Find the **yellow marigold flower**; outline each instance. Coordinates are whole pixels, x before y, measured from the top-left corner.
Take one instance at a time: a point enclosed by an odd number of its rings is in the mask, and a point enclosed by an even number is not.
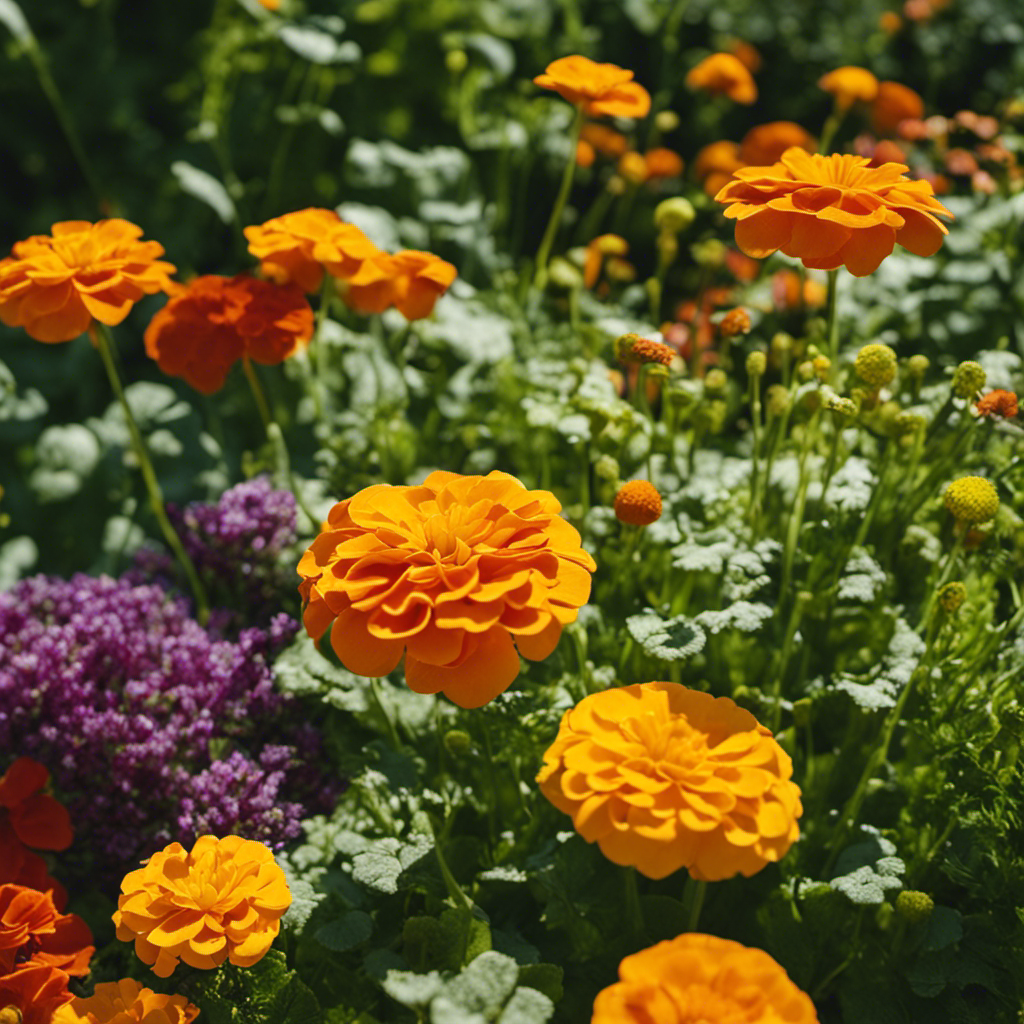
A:
[[[951,387],[955,396],[964,399],[972,399],[985,386],[987,379],[986,371],[978,362],[971,360],[965,360],[956,367],[953,375]]]
[[[888,384],[895,378],[897,370],[897,357],[895,351],[889,346],[882,344],[870,344],[861,348],[855,360],[855,370],[859,377],[876,390]]]
[[[347,280],[357,272],[365,261],[379,251],[356,226],[345,222],[332,209],[308,208],[271,219],[260,225],[245,227],[244,232],[251,254],[260,260],[261,272],[267,277],[280,284],[295,282],[305,293],[319,292],[325,270],[337,278]]]
[[[21,327],[36,340],[53,343],[73,340],[88,330],[94,319],[110,327],[122,323],[135,303],[145,295],[172,291],[170,276],[176,269],[172,264],[158,260],[164,253],[163,247],[154,241],[140,241],[142,229],[125,220],[111,219],[92,223],[81,221],[58,222],[52,226],[52,234],[33,236],[14,245],[12,255],[0,261],[0,319],[6,326]]]
[[[662,497],[653,484],[644,480],[635,480],[624,484],[617,492],[614,501],[614,511],[617,518],[627,525],[646,526],[658,520],[662,512]]]
[[[748,105],[756,101],[758,93],[757,87],[748,68],[733,54],[720,52],[711,55],[701,61],[687,73],[685,84],[692,90],[703,90],[713,94],[723,94],[735,102]]]
[[[633,866],[648,878],[661,879],[685,866],[697,880],[716,881],[741,873],[749,877],[784,855],[798,836],[797,818],[802,814],[799,789],[791,780],[793,763],[764,726],[728,698],[716,698],[672,682],[652,682],[613,689],[588,696],[563,716],[556,740],[547,751],[537,780],[544,795],[560,810],[572,816],[577,831],[616,864]]]
[[[826,74],[819,79],[818,86],[833,95],[838,106],[848,108],[858,101],[871,103],[878,93],[879,83],[876,77],[868,70],[855,66],[843,66]]]
[[[335,505],[320,533],[299,563],[305,628],[316,641],[330,628],[330,642],[343,664],[355,674],[377,678],[393,671],[405,655],[405,677],[410,688],[419,693],[443,693],[463,708],[480,707],[505,690],[520,672],[519,656],[540,661],[553,652],[564,625],[572,623],[589,596],[595,562],[581,546],[579,533],[559,515],[561,507],[554,495],[544,490],[531,491],[511,475],[495,471],[483,477],[436,471],[419,486],[374,485]]]
[[[558,59],[547,66],[545,73],[534,78],[534,84],[555,91],[569,102],[582,108],[588,116],[607,116],[631,118],[642,118],[649,112],[651,101],[648,91],[632,80],[635,73],[609,63],[599,64],[579,54]]]
[[[183,996],[161,994],[144,987],[132,979],[96,984],[93,996],[87,998],[79,997],[57,1010],[53,1024],[156,1024],[191,1024],[200,1011]]]
[[[161,978],[169,977],[181,960],[193,967],[211,970],[227,960],[237,966],[251,966],[265,955],[279,932],[279,920],[292,902],[284,874],[266,845],[232,835],[221,839],[209,835],[200,837],[189,852],[176,842],[151,856],[142,868],[125,875],[114,920],[118,940],[134,940],[136,954]]]
[[[995,517],[998,511],[1000,502],[996,488],[992,482],[984,478],[976,476],[966,476],[950,483],[945,491],[944,500],[947,509],[952,513],[959,524],[977,524],[987,522]]]
[[[817,1024],[818,1019],[811,998],[798,988],[775,960],[762,950],[746,947],[733,941],[699,933],[688,933],[623,958],[619,970],[620,981],[602,990],[595,999],[591,1024],[680,1024],[691,1021],[703,1024]]]

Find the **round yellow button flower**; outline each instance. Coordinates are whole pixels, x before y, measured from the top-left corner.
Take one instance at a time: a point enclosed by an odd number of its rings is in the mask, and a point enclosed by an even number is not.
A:
[[[1000,502],[997,490],[990,480],[976,476],[966,476],[950,483],[945,491],[944,499],[947,509],[952,513],[959,524],[973,525],[987,522],[994,518],[998,511]]]
[[[633,866],[648,878],[661,879],[684,867],[699,881],[716,881],[742,874],[749,877],[784,855],[800,833],[796,821],[802,813],[799,788],[791,780],[793,763],[764,726],[728,698],[716,698],[671,682],[652,682],[613,689],[588,696],[563,716],[556,740],[544,755],[544,764],[537,777],[542,793],[560,810],[572,816],[577,831],[616,864]]]
[[[292,902],[284,874],[266,845],[232,835],[221,839],[209,835],[200,837],[189,852],[176,842],[151,856],[140,869],[129,873],[123,880],[117,910],[113,916],[118,940],[135,942],[136,955],[159,977],[169,977],[181,960],[193,967],[211,970],[227,960],[237,966],[250,966],[266,955],[279,931],[279,920]]]
[[[704,934],[687,933],[624,958],[619,967],[620,980],[597,994],[591,1024],[682,1024],[687,1021],[703,1024],[817,1024],[818,1018],[812,1000],[791,981],[783,968],[764,951],[746,947],[736,942]]]
[[[869,385],[876,390],[888,384],[895,378],[897,370],[897,357],[895,351],[887,345],[881,344],[870,344],[861,348],[856,358],[855,369],[857,375]]]
[[[87,998],[79,997],[55,1011],[53,1024],[144,1024],[191,1024],[200,1011],[183,996],[172,996],[154,992],[131,978],[115,982],[96,984],[93,996]]]

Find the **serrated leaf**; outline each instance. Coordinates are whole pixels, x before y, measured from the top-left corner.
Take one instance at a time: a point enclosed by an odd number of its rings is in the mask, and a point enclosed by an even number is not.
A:
[[[237,214],[233,200],[222,183],[211,174],[184,161],[178,160],[171,164],[171,171],[183,191],[209,206],[225,224],[230,224],[236,220]]]
[[[355,947],[368,939],[373,931],[373,921],[368,913],[352,910],[339,918],[326,924],[316,932],[315,937],[320,944],[336,952],[343,952]]]
[[[407,971],[390,970],[382,984],[384,991],[392,998],[404,1006],[415,1009],[429,1004],[441,990],[443,982],[440,975],[436,970],[425,974],[419,974]]]
[[[682,615],[665,621],[655,612],[649,611],[626,619],[626,625],[631,636],[652,656],[668,661],[682,661],[702,651],[707,638],[700,625]]]
[[[499,1017],[496,1024],[546,1024],[554,1012],[554,1003],[547,995],[528,987],[521,987],[516,990]]]
[[[470,962],[459,975],[445,986],[444,995],[455,1004],[469,1011],[482,1013],[486,1018],[495,1016],[515,989],[519,973],[519,967],[512,958],[493,951],[482,953]]]

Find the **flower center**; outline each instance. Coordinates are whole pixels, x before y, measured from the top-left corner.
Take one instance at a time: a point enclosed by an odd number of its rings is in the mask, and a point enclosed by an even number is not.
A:
[[[621,728],[624,735],[645,747],[651,761],[657,764],[663,762],[676,767],[690,767],[705,761],[707,757],[707,737],[681,718],[663,719],[651,712],[647,712],[642,715],[623,721]]]

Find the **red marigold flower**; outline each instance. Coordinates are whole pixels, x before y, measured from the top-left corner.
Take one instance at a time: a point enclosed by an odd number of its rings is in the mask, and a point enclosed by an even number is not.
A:
[[[204,394],[212,394],[221,388],[231,367],[243,356],[265,365],[276,365],[306,345],[312,336],[314,325],[313,313],[302,291],[296,285],[281,285],[244,275],[230,278],[207,274],[193,280],[155,315],[145,333],[146,352],[165,373],[185,379],[193,388]]]
[[[722,337],[732,337],[737,335],[749,333],[752,326],[749,313],[743,307],[736,307],[724,314],[718,325],[719,333]]]
[[[1015,393],[1002,389],[992,390],[977,401],[977,409],[979,416],[987,417],[998,416],[1005,418],[1012,418],[1018,416],[1018,399]]]
[[[111,219],[98,222],[69,221],[53,224],[52,235],[36,235],[15,244],[11,255],[0,261],[0,320],[8,326],[21,327],[36,340],[52,343],[72,340],[87,331],[94,319],[108,326],[119,325],[142,296],[172,289],[169,275],[177,268],[157,258],[164,254],[164,247],[153,241],[141,242],[142,229],[125,220]]]
[[[0,1011],[12,1006],[16,1010],[22,1024],[49,1024],[58,1008],[72,999],[73,995],[68,989],[69,976],[64,972],[41,964],[30,964],[13,973],[0,976]]]
[[[715,94],[723,94],[735,102],[748,105],[756,101],[758,93],[757,87],[748,68],[733,54],[720,52],[711,55],[702,60],[687,73],[685,83],[692,90],[702,90]]]
[[[55,968],[69,975],[79,976],[87,974],[94,949],[91,932],[83,920],[76,915],[61,915],[49,895],[23,886],[7,884],[0,886],[0,975],[13,973],[28,964]]]
[[[800,259],[808,268],[832,270],[844,265],[854,276],[864,276],[874,271],[897,243],[919,256],[934,255],[948,231],[936,216],[953,216],[935,198],[930,183],[906,178],[907,166],[895,163],[869,169],[867,158],[836,154],[827,157],[794,148],[787,150],[780,162],[770,167],[743,168],[716,196],[716,201],[726,204],[725,217],[737,220],[736,243],[748,255],[762,259],[778,250]]]
[[[635,73],[609,63],[599,64],[579,54],[558,59],[547,66],[545,73],[534,78],[534,84],[555,91],[569,102],[582,108],[588,116],[606,116],[633,118],[641,118],[649,112],[651,100],[648,91],[632,80]]]

